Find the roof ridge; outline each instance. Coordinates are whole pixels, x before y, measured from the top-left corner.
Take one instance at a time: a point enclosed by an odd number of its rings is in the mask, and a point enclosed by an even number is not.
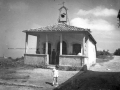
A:
[[[71,25],[69,25],[65,23],[56,23],[52,25],[49,25],[42,27],[34,29],[24,30],[24,32],[35,32],[33,31],[38,32],[48,32],[46,31],[51,32],[54,31],[52,32],[57,31],[68,31],[66,32],[73,31],[88,31],[90,34],[90,29],[87,29],[78,27]]]

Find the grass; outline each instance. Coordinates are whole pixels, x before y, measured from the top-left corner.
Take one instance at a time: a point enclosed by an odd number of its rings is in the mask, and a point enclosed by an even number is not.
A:
[[[24,59],[18,59],[20,60],[16,59],[7,59],[1,58],[0,61],[0,68],[11,68],[21,66],[25,65],[24,64]]]

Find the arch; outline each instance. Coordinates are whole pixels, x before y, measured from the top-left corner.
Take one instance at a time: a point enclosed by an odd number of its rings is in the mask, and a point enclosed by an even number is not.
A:
[[[48,54],[51,55],[51,43],[48,43]],[[46,44],[44,42],[43,44],[43,54],[45,54],[46,48]]]
[[[66,55],[67,53],[67,43],[64,41],[62,41],[62,54]],[[58,42],[57,45],[57,49],[56,49],[59,54],[60,52],[60,42]]]

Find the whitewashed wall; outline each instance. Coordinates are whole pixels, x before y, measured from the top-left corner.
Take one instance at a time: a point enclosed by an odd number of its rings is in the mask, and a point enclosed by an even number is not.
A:
[[[87,42],[88,46],[88,60],[87,64],[88,68],[93,64],[97,63],[96,62],[96,50],[95,45],[89,38]]]

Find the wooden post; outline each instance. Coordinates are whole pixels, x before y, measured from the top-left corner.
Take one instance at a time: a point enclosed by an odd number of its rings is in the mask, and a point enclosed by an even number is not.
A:
[[[28,47],[28,33],[26,33],[26,37],[25,44],[25,55],[27,53]]]
[[[60,40],[60,55],[62,55],[62,35],[61,33]]]
[[[46,54],[48,54],[48,35],[46,33]]]

